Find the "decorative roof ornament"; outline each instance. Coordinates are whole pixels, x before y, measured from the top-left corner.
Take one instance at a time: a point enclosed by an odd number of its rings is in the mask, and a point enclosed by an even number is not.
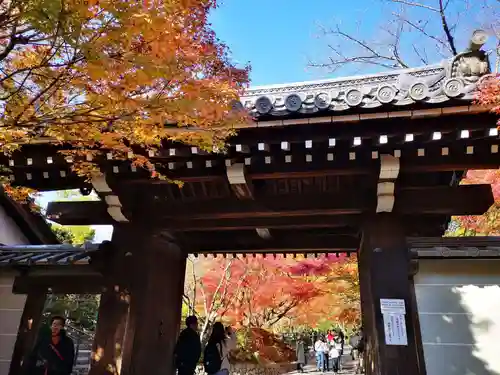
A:
[[[373,109],[384,106],[402,107],[417,103],[439,104],[451,100],[472,101],[478,85],[490,72],[490,65],[487,53],[481,49],[488,39],[486,31],[476,29],[473,33],[467,50],[442,63],[418,68],[394,70],[386,73],[297,83],[265,86],[250,88],[241,99],[242,105],[256,118],[264,115],[285,116],[294,113],[308,114],[323,111],[339,112],[355,108]]]

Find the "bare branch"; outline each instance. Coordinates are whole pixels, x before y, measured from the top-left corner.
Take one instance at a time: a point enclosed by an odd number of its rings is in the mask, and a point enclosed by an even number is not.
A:
[[[386,69],[405,68],[419,64],[427,64],[457,55],[459,51],[457,42],[465,33],[469,33],[471,29],[482,28],[497,36],[498,40],[500,26],[496,9],[499,0],[482,0],[480,4],[475,0],[471,4],[469,0],[379,0],[388,7],[385,13],[389,16],[383,20],[376,31],[370,30],[370,37],[363,33],[363,27],[353,31],[350,25],[342,25],[338,22],[331,28],[320,28],[323,37],[328,38],[326,45],[329,54],[324,61],[314,61],[309,63],[310,67],[325,68],[333,72],[358,66],[362,67],[377,66]],[[355,17],[358,21],[363,17]]]
[[[408,6],[421,8],[429,10],[434,12],[438,12],[441,11],[437,8],[432,7],[427,5],[416,2],[409,1],[403,0],[390,0],[391,2],[396,3],[402,4]]]
[[[445,7],[443,4],[443,0],[439,0],[439,11],[441,19],[442,27],[448,41],[450,49],[454,55],[457,55],[458,53],[456,48],[454,39],[449,28],[448,21],[445,12]]]

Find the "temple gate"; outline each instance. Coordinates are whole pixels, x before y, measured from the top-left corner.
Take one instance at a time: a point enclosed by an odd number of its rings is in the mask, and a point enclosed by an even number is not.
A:
[[[87,184],[70,171],[73,160],[56,152],[61,149],[48,139],[2,160],[12,169],[12,182],[42,190],[80,188],[84,194],[94,189],[102,200],[94,202],[52,202],[48,208],[48,218],[64,225],[111,224],[115,227],[111,244],[98,248],[36,258],[47,264],[66,263],[74,271],[62,273],[40,273],[35,266],[26,269],[13,285],[16,293],[44,293],[49,289],[64,293],[103,293],[95,344],[95,362],[89,374],[104,374],[112,368],[121,374],[173,374],[172,353],[179,326],[186,254],[327,253],[358,252],[363,322],[368,339],[367,374],[426,374],[424,352],[415,293],[419,259],[430,258],[433,264],[450,257],[499,257],[499,239],[440,239],[452,215],[480,215],[494,203],[490,185],[458,185],[467,169],[492,169],[500,167],[499,142],[495,118],[487,109],[472,104],[475,89],[489,71],[486,54],[479,49],[484,42],[482,33],[475,33],[471,49],[441,64],[380,74],[313,82],[251,88],[235,107],[248,110],[256,121],[241,127],[224,152],[205,153],[195,147],[165,142],[159,152],[143,151],[164,175],[184,181],[183,188],[150,178],[126,160],[116,160],[109,153],[100,161],[104,175]],[[385,333],[395,332],[392,323],[407,339],[397,342]],[[14,249],[2,249],[15,265]],[[437,373],[435,368],[427,368],[427,374]]]

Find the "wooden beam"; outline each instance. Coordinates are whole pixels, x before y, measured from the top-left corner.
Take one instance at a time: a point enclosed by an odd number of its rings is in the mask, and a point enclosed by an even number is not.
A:
[[[360,239],[355,235],[325,235],[321,236],[313,234],[300,234],[296,235],[280,236],[273,232],[273,237],[269,239],[263,239],[254,232],[253,235],[227,237],[221,236],[214,241],[189,241],[189,236],[184,236],[187,240],[188,248],[191,253],[206,253],[210,254],[217,253],[281,253],[285,252],[298,253],[321,251],[341,252],[356,251],[359,247]]]
[[[361,188],[357,191],[340,193],[306,194],[292,194],[262,197],[255,200],[223,199],[215,199],[203,202],[195,201],[172,204],[161,204],[153,201],[150,205],[144,204],[134,208],[131,218],[150,225],[182,229],[211,226],[221,226],[224,220],[239,220],[229,225],[234,228],[238,223],[251,222],[257,227],[270,227],[273,223],[263,225],[258,219],[273,219],[275,226],[293,217],[346,216],[358,215],[375,211],[376,203],[376,193],[371,189]],[[396,189],[395,213],[407,215],[479,215],[487,211],[494,201],[490,185],[464,185],[456,187],[444,186],[422,187],[408,187]],[[52,220],[64,225],[113,224],[103,218],[102,204],[94,202],[59,202],[55,205],[50,203],[47,211]],[[307,220],[299,220],[301,225],[307,224]],[[249,226],[243,224],[239,227]]]
[[[50,289],[52,293],[59,294],[100,294],[104,285],[104,279],[101,275],[95,274],[87,274],[83,275],[73,274],[65,274],[67,275],[47,276],[32,276],[28,275],[16,276],[13,287],[13,293],[18,294],[27,294],[30,290],[41,287],[46,289]]]
[[[330,216],[319,215],[315,216],[280,217],[254,218],[250,217],[236,220],[232,219],[211,220],[211,219],[198,220],[194,222],[186,220],[171,222],[164,222],[163,227],[180,232],[193,231],[228,231],[261,228],[275,229],[276,228],[298,229],[313,228],[327,228],[344,227],[348,225],[356,226],[361,219],[362,215]]]
[[[476,185],[465,185],[453,187],[447,186],[404,188],[396,192],[394,212],[401,214],[434,214],[457,215],[480,215],[486,212],[490,208],[494,201],[491,185],[487,184],[480,184]]]
[[[47,218],[50,220],[63,225],[112,225],[116,223],[107,212],[108,205],[101,201],[83,201],[81,202],[49,202],[47,209]]]
[[[259,197],[254,201],[240,201],[236,199],[220,199],[203,202],[185,202],[178,204],[166,204],[160,207],[159,203],[154,203],[150,206],[145,205],[137,208],[135,215],[140,215],[144,212],[150,215],[154,208],[167,212],[162,219],[171,221],[180,220],[188,220],[192,221],[208,219],[240,219],[250,217],[256,217],[336,215],[348,215],[374,212],[376,205],[376,190],[369,187],[360,187],[356,190],[347,192],[312,194],[291,194]],[[394,212],[407,215],[420,214],[476,215],[484,213],[494,203],[491,187],[488,183],[483,185],[466,185],[454,187],[446,186],[416,187],[406,187],[396,188],[396,201]]]

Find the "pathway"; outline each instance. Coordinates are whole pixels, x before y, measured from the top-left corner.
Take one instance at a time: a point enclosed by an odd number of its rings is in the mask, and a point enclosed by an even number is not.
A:
[[[355,363],[351,358],[351,354],[344,354],[342,357],[342,370],[337,374],[342,375],[355,375]],[[325,372],[327,373],[317,372],[315,363],[314,359],[311,364],[306,365],[304,369],[304,373],[311,375],[334,375],[333,371]],[[294,371],[284,375],[296,375],[300,374],[296,371]]]

